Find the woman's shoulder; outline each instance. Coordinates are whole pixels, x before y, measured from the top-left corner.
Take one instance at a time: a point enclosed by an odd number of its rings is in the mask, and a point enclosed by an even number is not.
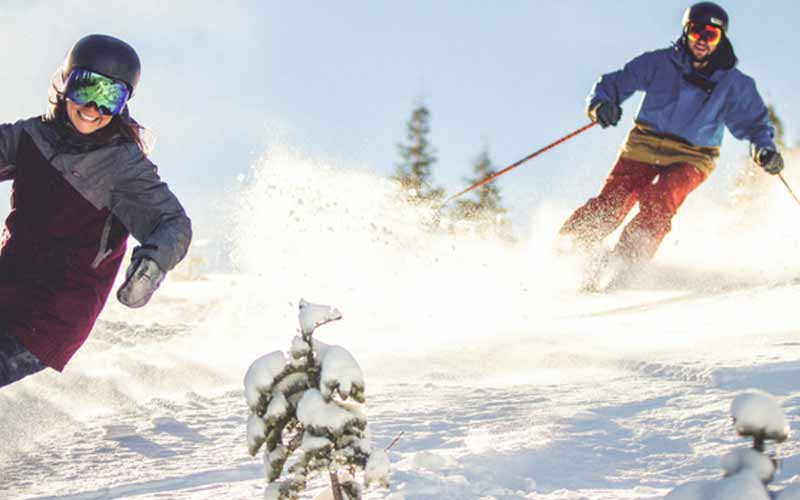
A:
[[[0,132],[4,137],[11,135],[18,138],[21,133],[28,128],[37,121],[36,117],[32,118],[21,119],[14,122],[10,122],[0,123]]]
[[[115,165],[113,175],[116,187],[129,186],[139,186],[143,183],[147,185],[160,182],[156,166],[139,146],[134,143],[128,141],[117,144],[114,148]]]
[[[27,118],[23,118],[11,123],[6,124],[8,125],[23,130],[30,134],[42,134],[48,127],[44,115],[40,115]]]
[[[129,168],[150,170],[155,168],[155,166],[140,146],[131,141],[126,140],[121,142],[116,145],[119,152],[120,158]]]
[[[39,150],[46,156],[52,155],[56,151],[57,134],[47,121],[44,115],[21,119],[15,122],[3,125],[4,128],[14,133],[15,137],[19,140],[24,134],[28,136]]]

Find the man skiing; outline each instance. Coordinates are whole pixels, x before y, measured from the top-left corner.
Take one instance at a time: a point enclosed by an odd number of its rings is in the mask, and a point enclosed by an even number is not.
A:
[[[185,256],[191,239],[191,224],[182,207],[145,154],[138,125],[129,114],[128,103],[140,77],[140,60],[132,47],[121,40],[105,35],[89,35],[76,42],[52,82],[49,112],[43,116],[0,125],[0,180],[13,180],[11,210],[6,222],[0,253],[0,387],[49,367],[61,371],[87,338],[108,297],[124,255],[129,233],[142,244],[134,250],[126,278],[116,296],[128,307],[144,307],[167,273]]]
[[[640,264],[649,261],[671,228],[671,220],[687,195],[705,180],[715,167],[725,127],[737,138],[750,140],[753,160],[769,174],[777,174],[783,169],[783,160],[773,140],[774,130],[769,121],[767,109],[752,79],[735,68],[737,60],[728,36],[729,22],[727,13],[713,2],[702,2],[689,7],[684,13],[682,37],[671,47],[642,54],[629,62],[621,70],[603,75],[595,85],[587,100],[589,117],[604,128],[618,125],[622,112],[620,105],[636,91],[644,91],[645,95],[625,143],[599,194],[574,212],[559,232],[592,262],[586,279],[591,283],[606,264],[619,270],[618,279]],[[625,227],[613,251],[606,255],[601,249],[601,242],[621,224],[637,201],[640,211]]]

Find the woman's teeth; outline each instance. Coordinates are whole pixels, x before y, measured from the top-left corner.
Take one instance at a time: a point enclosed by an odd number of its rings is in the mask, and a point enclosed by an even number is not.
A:
[[[92,122],[99,120],[99,116],[92,117],[87,115],[83,113],[79,110],[78,115],[84,120]]]

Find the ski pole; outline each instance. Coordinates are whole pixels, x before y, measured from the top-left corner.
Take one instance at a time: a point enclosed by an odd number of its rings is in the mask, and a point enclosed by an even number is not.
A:
[[[498,177],[539,155],[570,139],[587,130],[597,124],[597,122],[592,122],[565,136],[535,152],[500,170],[480,181],[472,185],[458,193],[451,196],[444,201],[440,208],[445,206],[451,201],[479,187],[484,185]]]
[[[778,173],[778,176],[796,202],[800,205],[800,200],[798,197],[791,188],[781,173]]]

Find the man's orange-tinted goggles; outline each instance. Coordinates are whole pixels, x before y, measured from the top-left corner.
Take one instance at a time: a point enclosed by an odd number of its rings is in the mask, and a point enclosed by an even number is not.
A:
[[[701,39],[704,39],[709,45],[714,46],[720,42],[722,37],[722,29],[716,26],[691,23],[688,28],[687,35],[692,42],[696,42]]]

